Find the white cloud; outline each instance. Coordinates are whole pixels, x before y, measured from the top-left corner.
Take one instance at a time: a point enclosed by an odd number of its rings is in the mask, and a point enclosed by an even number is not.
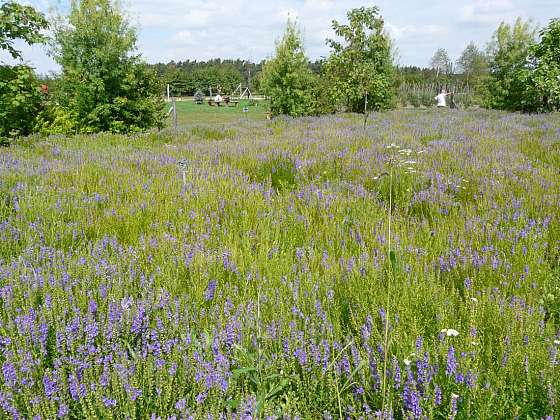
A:
[[[131,20],[139,29],[138,51],[150,62],[193,59],[203,60],[216,57],[260,60],[273,54],[276,40],[282,36],[288,15],[296,19],[302,29],[307,53],[312,60],[329,54],[324,38],[332,37],[331,20],[345,21],[346,12],[351,8],[372,5],[370,1],[356,0],[264,0],[257,1],[237,0],[121,0],[123,6]],[[559,0],[463,0],[449,1],[393,0],[375,0],[399,51],[402,64],[426,65],[435,50],[439,47],[447,48],[452,56],[456,56],[470,40],[482,45],[489,39],[494,29],[501,20],[512,21],[516,16],[531,17],[544,25],[556,12]],[[34,63],[40,72],[45,72],[56,67],[37,47],[25,49],[25,59]],[[54,6],[66,11],[70,0],[23,0],[45,12]]]
[[[429,38],[447,35],[449,32],[449,28],[445,26],[433,24],[421,25],[411,25],[399,26],[387,23],[387,28],[391,36],[396,40],[417,40],[419,37],[424,38]]]
[[[511,0],[478,0],[462,7],[460,16],[462,21],[466,22],[486,24],[495,24],[505,20],[509,20],[519,15],[519,11],[516,8]]]

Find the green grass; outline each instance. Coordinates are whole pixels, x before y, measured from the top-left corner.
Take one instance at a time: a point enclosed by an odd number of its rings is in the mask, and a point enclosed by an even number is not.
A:
[[[559,114],[524,115],[487,111],[410,110],[373,114],[365,129],[360,115],[337,115],[314,118],[242,121],[239,111],[187,104],[184,115],[198,118],[180,128],[132,136],[109,135],[54,137],[0,149],[0,417],[130,418],[170,417],[217,418],[373,418],[382,407],[383,357],[387,351],[386,407],[397,418],[471,419],[560,417],[560,241]],[[389,343],[384,342],[384,314],[389,312]],[[388,242],[389,209],[391,213],[391,255]],[[445,335],[452,328],[458,335]]]
[[[266,101],[255,101],[251,103],[246,100],[242,100],[236,108],[232,106],[228,107],[223,106],[219,107],[213,106],[209,106],[207,102],[197,105],[191,98],[183,101],[177,101],[178,125],[181,128],[187,127],[191,125],[202,124],[211,124],[215,126],[219,126],[227,124],[241,124],[245,121],[261,121],[266,119]],[[171,127],[173,123],[171,114],[166,121],[167,126]],[[171,107],[171,103],[166,103],[166,111]],[[243,112],[245,106],[248,110],[247,114]]]

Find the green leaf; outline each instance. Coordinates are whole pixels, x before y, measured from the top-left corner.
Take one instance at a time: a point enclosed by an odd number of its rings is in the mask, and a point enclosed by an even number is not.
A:
[[[398,264],[397,257],[394,251],[392,249],[390,252],[390,258],[393,274],[396,274],[398,271]]]

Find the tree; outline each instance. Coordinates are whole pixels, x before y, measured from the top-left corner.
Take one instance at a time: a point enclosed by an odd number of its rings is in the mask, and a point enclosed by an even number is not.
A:
[[[530,73],[527,60],[531,46],[535,44],[536,30],[531,21],[523,22],[519,17],[513,26],[502,22],[494,33],[487,47],[487,53],[489,57],[489,64],[490,76],[486,84],[486,105],[491,108],[514,110],[523,110],[526,92],[525,86],[529,83]]]
[[[540,42],[531,47],[529,53],[529,59],[532,64],[533,71],[531,75],[530,82],[527,86],[527,96],[523,105],[525,110],[534,111],[545,111],[560,110],[560,19],[552,19],[547,27],[540,31]]]
[[[13,43],[15,39],[20,39],[30,45],[44,42],[46,37],[40,32],[48,27],[45,17],[31,6],[24,6],[14,2],[9,2],[0,6],[0,49],[7,50],[10,55],[15,59],[21,59],[21,52],[14,47]]]
[[[394,103],[394,70],[392,60],[390,39],[384,30],[384,22],[380,15],[378,7],[361,7],[347,12],[348,24],[345,25],[333,20],[332,27],[337,37],[342,38],[341,42],[328,38],[327,43],[331,49],[331,55],[324,64],[324,74],[330,85],[329,91],[331,99],[334,103],[343,103],[350,111],[368,113],[370,109],[380,110],[390,108]]]
[[[161,95],[161,87],[153,72],[141,61],[140,56],[132,54],[136,48],[136,30],[129,25],[116,5],[111,0],[73,0],[67,21],[62,21],[55,30],[55,42],[52,52],[55,59],[62,67],[62,75],[59,87],[59,103],[69,112],[77,117],[76,126],[79,132],[134,132],[161,125],[163,121],[163,103]]]
[[[28,134],[32,131],[34,120],[42,106],[42,97],[39,84],[33,71],[30,67],[23,65],[12,66],[8,65],[0,65],[0,144],[6,143],[8,138]],[[5,50],[15,59],[22,59],[21,52],[14,47],[14,40],[19,39],[29,44],[44,42],[45,38],[40,31],[47,28],[47,22],[43,15],[30,6],[23,6],[13,2],[9,2],[0,6],[0,49]]]
[[[452,72],[452,63],[448,53],[445,49],[439,47],[436,51],[430,61],[430,67],[438,72],[438,74],[448,74]]]
[[[270,97],[270,110],[273,115],[283,114],[293,116],[308,115],[314,113],[313,98],[313,90],[316,79],[309,67],[309,61],[305,54],[301,35],[294,21],[288,21],[285,33],[282,39],[277,43],[275,56],[264,63],[260,82],[263,92]]]
[[[480,51],[478,47],[471,41],[464,49],[456,63],[458,68],[465,76],[467,82],[476,81],[481,76],[487,73],[487,61],[486,56],[483,51]]]

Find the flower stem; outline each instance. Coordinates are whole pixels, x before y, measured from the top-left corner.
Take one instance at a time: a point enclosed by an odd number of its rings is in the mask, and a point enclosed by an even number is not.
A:
[[[391,268],[387,283],[387,288],[385,310],[384,342],[383,378],[382,397],[382,418],[384,418],[386,405],[388,397],[387,394],[387,362],[389,350],[389,322],[391,290],[391,285],[394,278],[394,270]],[[388,254],[390,262],[391,260],[391,253],[392,249],[391,236],[392,210],[392,195],[393,173],[393,168],[391,163],[389,178],[389,199],[388,222]]]

